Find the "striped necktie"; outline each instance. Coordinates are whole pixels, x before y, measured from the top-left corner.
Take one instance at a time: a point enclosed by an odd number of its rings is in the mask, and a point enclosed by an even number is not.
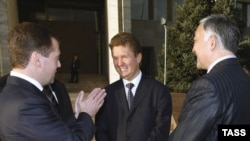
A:
[[[48,85],[44,87],[43,92],[44,94],[45,92],[45,94],[53,106],[55,106],[56,109],[58,105],[56,104],[58,104],[55,98],[49,85]]]
[[[128,90],[128,96],[127,100],[128,98],[128,102],[129,110],[131,108],[133,101],[134,97],[132,91],[132,89],[134,85],[133,83],[128,83],[127,85],[126,83],[126,87],[130,90]]]

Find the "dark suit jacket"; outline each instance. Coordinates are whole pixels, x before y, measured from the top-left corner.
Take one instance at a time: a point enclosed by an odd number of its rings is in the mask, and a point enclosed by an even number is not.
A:
[[[7,74],[3,76],[0,78],[0,93],[6,84],[7,79],[9,75],[10,74]]]
[[[169,134],[170,128],[172,109],[172,103],[171,99],[170,92],[167,87],[152,78],[147,77],[142,74],[142,78],[140,82],[136,91],[133,104],[129,111],[124,86],[121,79],[106,87],[107,94],[104,105],[99,111],[96,117],[96,127],[97,131],[95,136],[97,141],[163,141],[167,140]]]
[[[71,127],[74,123],[76,119],[75,118],[72,107],[71,101],[67,90],[64,84],[59,81],[55,79],[54,83],[50,85],[55,93],[58,100],[59,105],[58,107],[59,113],[62,119],[67,125]],[[10,75],[8,74],[7,74],[0,78],[0,92],[3,89],[6,84],[7,78]]]
[[[72,107],[72,104],[67,90],[64,84],[61,82],[55,79],[54,83],[50,85],[52,86],[52,88],[54,91],[58,100],[59,106],[58,105],[59,111],[59,113],[62,118],[62,120],[66,123],[71,127],[74,123],[76,119],[75,118]]]
[[[207,74],[202,77],[193,83],[190,89],[187,93],[187,96],[184,102],[181,114],[180,115],[178,124],[176,128],[170,136],[169,141],[217,141],[218,135],[218,124],[250,124],[250,82],[250,78],[245,73],[236,58],[224,60],[215,65],[213,69]]]
[[[89,115],[85,113],[81,113],[71,129],[62,119],[58,113],[56,108],[50,103],[45,95],[36,87],[29,82],[20,78],[12,76],[9,76],[6,85],[1,92],[0,97],[0,136],[2,140],[7,141],[25,141],[29,140],[36,141],[77,141],[79,140],[90,141],[93,136],[95,129],[92,119]]]

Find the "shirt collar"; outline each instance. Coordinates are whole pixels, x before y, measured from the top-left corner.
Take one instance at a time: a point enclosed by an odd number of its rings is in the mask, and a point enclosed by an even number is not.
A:
[[[236,58],[236,56],[234,55],[229,55],[219,58],[212,63],[208,68],[207,73],[209,73],[215,65],[222,61],[226,59],[232,58]]]
[[[42,85],[37,81],[34,79],[26,75],[20,73],[12,70],[10,73],[10,76],[13,76],[18,77],[22,79],[26,80],[34,85],[40,90],[42,91],[43,89]]]
[[[125,79],[123,79],[123,82],[125,88],[126,86],[125,85],[128,83],[133,83],[134,85],[135,90],[136,89],[140,81],[142,76],[142,72],[140,70],[138,74],[132,81],[129,81]]]

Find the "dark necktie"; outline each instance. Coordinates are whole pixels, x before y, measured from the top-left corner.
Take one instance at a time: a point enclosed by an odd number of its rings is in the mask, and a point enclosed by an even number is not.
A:
[[[134,97],[132,91],[132,89],[134,85],[133,83],[129,83],[125,85],[127,86],[126,87],[130,90],[128,90],[128,102],[129,110],[132,106],[132,105]]]
[[[43,92],[44,94],[45,92],[45,94],[51,103],[51,104],[57,108],[57,102],[55,98],[49,85],[48,85],[44,87]]]

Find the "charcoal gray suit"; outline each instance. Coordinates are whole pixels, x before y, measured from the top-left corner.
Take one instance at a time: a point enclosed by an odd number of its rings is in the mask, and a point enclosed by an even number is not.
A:
[[[55,93],[59,103],[58,106],[59,113],[62,118],[63,121],[70,127],[72,127],[76,120],[73,112],[72,105],[68,92],[64,84],[61,82],[55,79],[53,84],[51,84],[51,86]]]
[[[61,117],[64,122],[71,128],[76,120],[74,115],[70,98],[67,90],[64,84],[56,79],[55,79],[53,84],[51,84],[51,86],[53,90],[54,91],[57,98],[59,104],[58,106],[58,110]],[[7,74],[0,78],[0,91],[2,91],[2,90],[6,84],[7,79],[9,75],[10,74]]]
[[[36,141],[77,141],[81,140],[86,141],[90,141],[93,136],[95,131],[95,127],[91,117],[86,113],[81,113],[76,121],[71,128],[63,121],[56,108],[50,103],[45,95],[39,89],[29,82],[23,79],[12,76],[8,76],[7,82],[0,95],[0,136],[3,141],[25,141],[29,140]]]
[[[124,85],[122,79],[121,79],[106,87],[107,97],[106,95],[104,106],[99,111],[96,117],[96,127],[97,131],[95,136],[97,141],[164,141],[168,138],[170,129],[172,110],[172,103],[171,99],[170,92],[167,87],[152,78],[142,75],[142,77],[137,88],[132,106],[130,110],[129,110],[127,101],[125,91]]]
[[[185,100],[183,106],[179,119],[178,125],[176,129],[174,130],[170,136],[169,141],[217,141],[218,137],[218,125],[221,124],[250,124],[250,81],[249,77],[243,70],[236,58],[231,58],[222,61],[215,65],[210,72],[203,76],[199,79],[194,82],[188,92]]]

